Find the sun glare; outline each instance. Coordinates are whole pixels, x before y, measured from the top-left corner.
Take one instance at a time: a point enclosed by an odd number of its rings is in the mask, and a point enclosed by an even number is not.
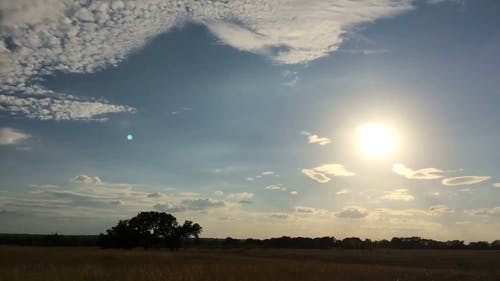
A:
[[[393,152],[395,147],[396,139],[394,134],[391,129],[387,126],[382,124],[374,123],[367,123],[358,127],[358,135],[359,143],[362,149],[365,154],[371,157],[375,157],[379,158],[387,155]]]

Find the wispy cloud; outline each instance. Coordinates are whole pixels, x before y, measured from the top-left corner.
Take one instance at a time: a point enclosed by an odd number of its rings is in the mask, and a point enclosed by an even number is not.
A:
[[[486,217],[495,216],[500,216],[500,206],[496,206],[498,207],[486,208],[482,208],[465,210],[464,212],[469,215],[474,216],[482,216]]]
[[[385,192],[387,193],[381,197],[382,199],[396,201],[412,201],[416,198],[414,196],[409,193],[408,189],[395,189],[397,190]]]
[[[320,137],[317,135],[306,131],[302,131],[301,134],[307,136],[308,136],[308,142],[311,144],[316,144],[316,143],[322,146],[326,145],[330,143],[331,143],[331,139],[324,137]]]
[[[500,188],[500,183],[495,183],[491,186],[495,187]]]
[[[338,191],[337,190],[336,195],[344,195],[349,193],[350,191],[346,189],[343,189]]]
[[[297,213],[305,214],[318,215],[325,215],[329,213],[329,211],[325,209],[316,208],[310,207],[299,206],[295,206],[294,211]]]
[[[0,128],[0,145],[13,145],[21,143],[24,141],[28,140],[31,136],[18,130],[12,128],[4,127],[5,128]]]
[[[454,210],[451,208],[445,205],[439,204],[441,205],[434,205],[429,207],[428,211],[430,215],[438,216],[446,214],[454,213]]]
[[[208,198],[199,198],[197,199],[187,199],[183,200],[179,203],[159,203],[153,206],[154,208],[160,211],[178,213],[176,212],[195,211],[204,211],[210,209],[227,207],[229,205],[224,201],[220,200],[216,200]]]
[[[487,180],[491,178],[488,176],[461,176],[459,177],[446,178],[441,181],[443,185],[451,186],[464,185],[470,185],[479,183]]]
[[[346,177],[353,176],[356,174],[347,170],[343,165],[339,164],[326,164],[310,169],[302,169],[302,173],[315,181],[319,183],[326,183],[332,179],[326,175]]]
[[[105,114],[121,112],[135,112],[135,107],[112,104],[100,98],[85,98],[57,92],[44,88],[40,82],[43,77],[57,72],[70,73],[92,73],[105,68],[116,66],[132,52],[141,48],[152,38],[180,24],[191,21],[203,24],[224,43],[238,49],[266,56],[279,63],[289,64],[304,63],[325,56],[339,48],[344,36],[355,25],[372,22],[377,19],[396,15],[413,8],[411,0],[380,0],[375,3],[371,0],[353,1],[323,1],[307,2],[297,0],[261,1],[162,1],[158,0],[132,1],[66,1],[48,0],[35,2],[27,0],[5,0],[0,3],[2,38],[0,45],[0,109],[11,113],[44,120],[102,120]]]
[[[399,175],[403,176],[410,179],[426,179],[424,180],[437,179],[442,178],[443,176],[444,171],[434,168],[426,168],[415,170],[409,168],[402,164],[398,163],[397,163],[393,165],[392,171]]]

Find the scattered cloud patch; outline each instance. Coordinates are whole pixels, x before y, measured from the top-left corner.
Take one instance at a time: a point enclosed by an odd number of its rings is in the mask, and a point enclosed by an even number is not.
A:
[[[269,185],[265,187],[265,189],[270,190],[277,190],[286,191],[286,188],[279,185]]]
[[[80,184],[95,185],[101,184],[102,182],[100,178],[96,176],[80,175],[78,175],[71,179],[71,182]]]
[[[219,190],[218,190],[213,193],[217,196],[223,196],[224,194],[224,192]]]
[[[167,212],[171,212],[176,213],[174,212],[197,211],[203,211],[216,208],[222,208],[227,207],[227,203],[221,200],[215,200],[208,198],[200,198],[196,199],[186,199],[177,204],[169,203],[160,203],[153,206],[157,210]]]
[[[354,173],[347,170],[343,165],[337,164],[326,164],[310,169],[302,169],[302,173],[315,181],[319,183],[326,183],[332,179],[326,175],[341,176],[346,177],[355,175]]]
[[[0,145],[13,145],[18,144],[29,139],[31,136],[18,130],[12,128],[4,127],[5,128],[0,128]]]
[[[340,2],[323,0],[312,3],[286,0],[270,1],[164,1],[156,0],[134,1],[60,1],[52,0],[35,2],[26,0],[5,0],[0,5],[2,36],[0,47],[0,109],[9,113],[45,120],[99,120],[104,114],[120,112],[136,112],[133,107],[112,104],[101,99],[78,97],[44,88],[40,82],[44,76],[56,73],[93,73],[104,68],[116,66],[131,53],[141,48],[151,39],[187,22],[203,23],[221,42],[241,50],[265,56],[278,63],[289,64],[305,63],[325,56],[338,49],[345,35],[355,26],[402,13],[413,8],[411,0],[380,0],[375,3],[369,0]]]
[[[298,72],[289,70],[284,70],[282,73],[282,77],[283,77],[285,81],[283,84],[287,86],[292,87],[299,81]]]
[[[146,196],[149,198],[159,198],[164,197],[164,194],[160,192],[153,192],[155,193],[150,193]]]
[[[273,175],[276,173],[273,171],[265,171],[261,173],[262,176],[266,176]]]
[[[402,164],[398,163],[397,163],[393,165],[392,171],[399,175],[403,176],[410,179],[424,179],[428,180],[433,179],[438,179],[443,177],[443,171],[435,168],[426,168],[415,170],[409,168]]]
[[[254,197],[254,195],[253,193],[245,192],[241,192],[243,193],[238,193],[228,194],[227,197],[229,199],[242,200],[246,199],[250,199]]]
[[[272,218],[279,219],[287,219],[291,216],[289,214],[283,213],[274,213],[270,214],[271,219]]]
[[[440,182],[444,185],[449,186],[466,185],[470,185],[479,183],[487,180],[491,178],[492,177],[486,176],[462,176],[458,177],[446,178]]]
[[[498,188],[500,188],[500,183],[495,183],[491,186]]]
[[[386,192],[386,194],[381,197],[382,199],[396,201],[412,201],[415,199],[413,195],[409,194],[408,189],[396,189],[396,190],[388,192]]]
[[[351,192],[347,189],[343,189],[338,191],[337,190],[336,195],[344,195],[349,193]]]
[[[367,216],[368,216],[368,211],[364,208],[356,206],[349,206],[344,208],[340,211],[334,214],[338,217],[341,218],[347,218],[356,219],[363,218]]]
[[[495,216],[500,216],[500,206],[496,206],[498,207],[486,208],[473,209],[465,210],[464,212],[469,215],[474,216],[482,216],[486,217]]]
[[[296,196],[294,195],[298,195],[298,192],[296,191],[291,191],[290,194]]]
[[[306,131],[302,131],[301,134],[307,136],[308,136],[308,143],[311,144],[318,144],[322,146],[326,145],[331,143],[331,139],[324,137],[320,137],[317,135]]]
[[[329,211],[325,209],[313,208],[312,207],[296,206],[294,209],[296,213],[308,214],[319,215],[325,215],[329,213]]]

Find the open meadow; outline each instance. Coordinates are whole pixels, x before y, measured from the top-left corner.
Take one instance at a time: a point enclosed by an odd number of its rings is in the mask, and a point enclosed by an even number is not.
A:
[[[164,280],[207,281],[246,280],[250,281],[277,280],[291,281],[296,280],[369,281],[400,281],[407,280],[418,281],[433,280],[438,281],[479,280],[500,281],[500,251],[448,250],[399,250],[389,249],[367,250],[343,250],[339,249],[325,250],[233,249],[191,249],[174,252],[163,250],[106,250],[90,247],[36,247],[0,246],[0,281],[97,281],[104,280],[157,281]]]

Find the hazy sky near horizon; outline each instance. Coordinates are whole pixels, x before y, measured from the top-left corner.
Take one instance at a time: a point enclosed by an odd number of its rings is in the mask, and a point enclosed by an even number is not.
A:
[[[95,234],[145,209],[173,213],[179,220],[190,219],[203,225],[203,237],[338,236],[355,236],[379,239],[397,236],[419,236],[436,239],[497,240],[500,227],[500,26],[499,1],[408,0],[312,1],[288,0],[248,1],[137,1],[5,0],[0,5],[0,232]]]

